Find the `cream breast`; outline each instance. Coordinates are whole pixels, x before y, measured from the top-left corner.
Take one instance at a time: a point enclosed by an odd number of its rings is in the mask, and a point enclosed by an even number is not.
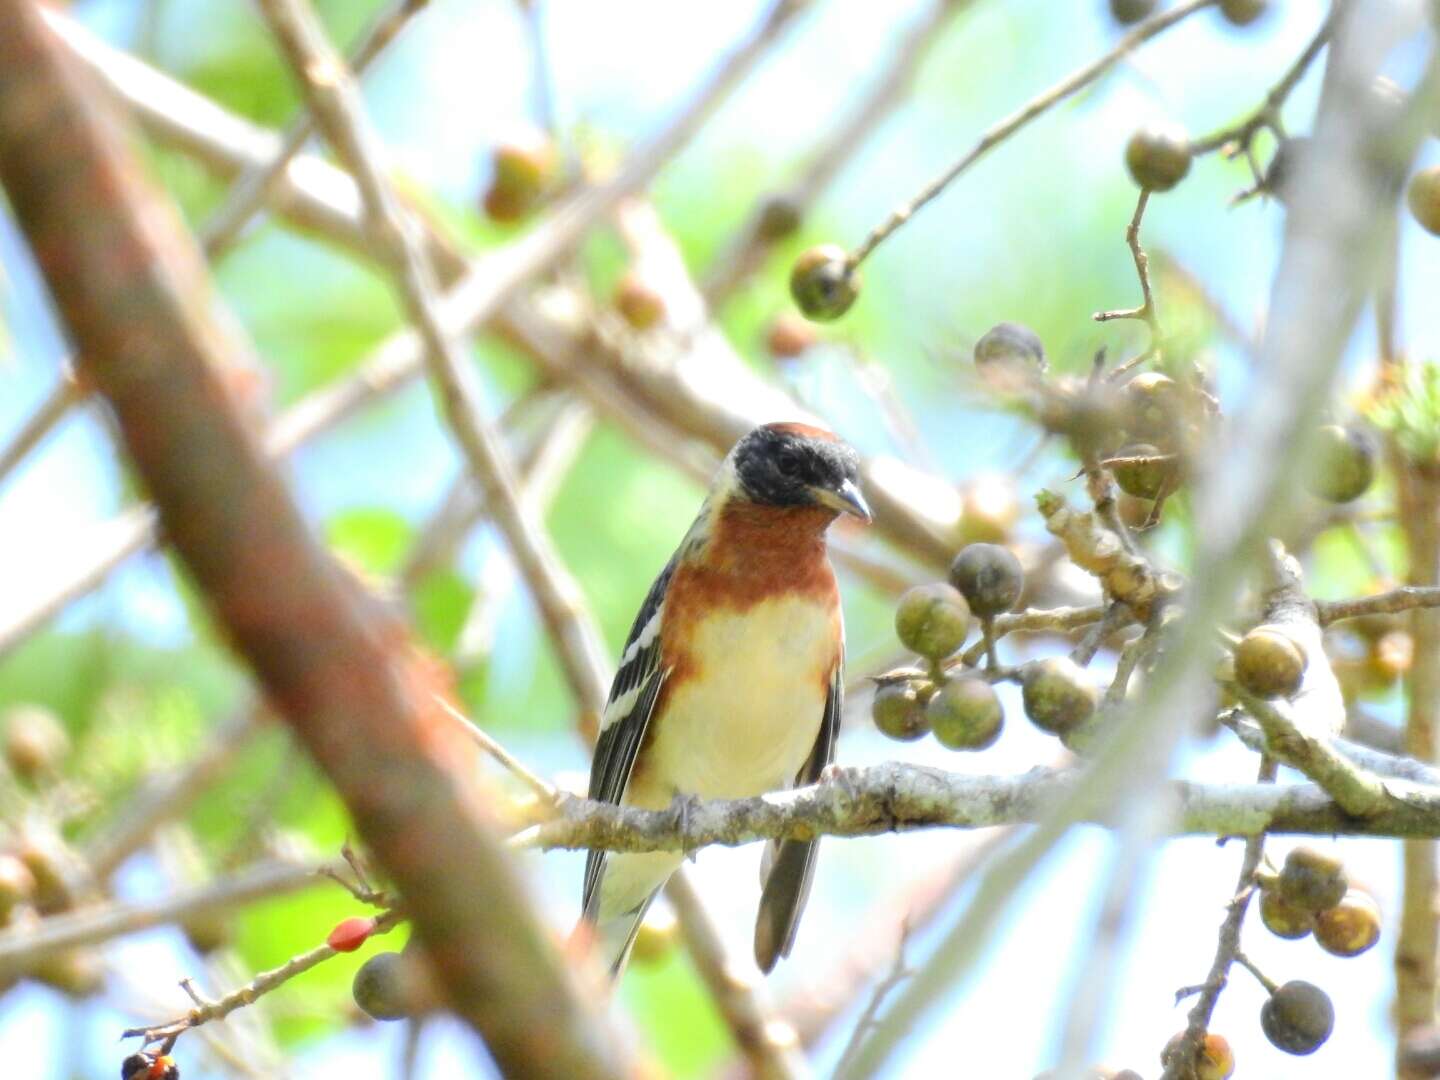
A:
[[[627,801],[663,807],[677,791],[706,798],[740,798],[788,787],[815,745],[826,702],[829,676],[836,662],[836,611],[829,605],[794,594],[771,597],[742,610],[721,608],[689,624],[675,651],[689,659],[704,657],[666,696],[663,723],[656,725],[644,769]],[[648,783],[650,777],[664,778],[664,786]]]

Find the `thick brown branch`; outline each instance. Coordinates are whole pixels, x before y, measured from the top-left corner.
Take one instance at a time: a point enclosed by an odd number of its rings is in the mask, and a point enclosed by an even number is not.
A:
[[[159,508],[165,530],[220,625],[335,784],[369,845],[400,887],[458,1013],[483,1034],[501,1069],[533,1075],[613,1077],[631,1073],[628,1055],[571,982],[505,850],[490,832],[488,809],[475,785],[475,749],[433,703],[434,676],[399,624],[365,596],[313,537],[227,389],[221,374],[240,350],[212,319],[213,297],[195,246],[187,243],[176,213],[153,192],[131,155],[120,121],[27,0],[0,0],[0,178],[80,355],[84,374],[108,401],[131,458]]]

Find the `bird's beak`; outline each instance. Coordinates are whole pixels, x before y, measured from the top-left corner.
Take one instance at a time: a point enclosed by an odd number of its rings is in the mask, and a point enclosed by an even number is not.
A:
[[[855,516],[868,524],[873,520],[869,506],[855,483],[847,479],[835,488],[815,486],[810,488],[810,493],[815,502],[840,513]]]

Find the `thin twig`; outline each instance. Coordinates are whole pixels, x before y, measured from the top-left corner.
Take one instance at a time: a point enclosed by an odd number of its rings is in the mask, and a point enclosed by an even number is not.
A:
[[[274,195],[274,187],[314,132],[315,120],[309,109],[303,109],[283,135],[280,148],[266,164],[248,169],[233,185],[221,206],[214,211],[201,230],[200,241],[208,257],[218,260],[239,237],[250,220]],[[427,6],[429,0],[394,0],[390,7],[377,16],[364,33],[351,55],[350,65],[357,77],[380,55],[413,15]]]
[[[1102,322],[1124,319],[1135,319],[1145,322],[1149,333],[1148,347],[1137,356],[1118,366],[1110,375],[1111,381],[1116,381],[1139,363],[1152,358],[1158,362],[1162,357],[1161,344],[1161,330],[1157,306],[1152,290],[1149,273],[1149,259],[1140,241],[1140,229],[1150,194],[1150,188],[1141,188],[1132,218],[1127,226],[1125,235],[1132,257],[1141,289],[1142,303],[1139,307],[1098,312],[1092,316],[1095,321]]]
[[[406,311],[424,341],[427,365],[442,392],[446,418],[484,495],[489,514],[500,530],[538,606],[580,707],[598,719],[609,688],[602,640],[581,599],[580,587],[561,562],[548,535],[522,500],[514,464],[499,435],[484,413],[474,374],[452,330],[442,320],[435,272],[379,160],[381,151],[364,115],[356,88],[304,0],[263,0],[261,6],[294,70],[325,136],[356,176],[373,229],[396,266],[396,279]]]
[[[327,944],[322,945],[295,956],[276,968],[256,975],[251,981],[218,999],[210,1002],[200,997],[188,979],[181,982],[182,987],[195,1003],[195,1007],[181,1017],[163,1024],[124,1030],[122,1038],[143,1038],[143,1046],[158,1043],[172,1046],[179,1035],[213,1021],[222,1020],[236,1010],[251,1005],[261,997],[272,992],[302,973],[339,954],[336,949]],[[397,908],[376,917],[371,937],[386,934],[406,918]]]
[[[1262,832],[1247,839],[1236,886],[1218,935],[1217,947],[1210,971],[1201,989],[1199,998],[1190,1011],[1183,1041],[1166,1065],[1162,1080],[1180,1080],[1189,1075],[1220,993],[1226,982],[1230,965],[1239,949],[1241,929],[1254,888],[1254,875],[1262,857],[1265,837]],[[1266,756],[1261,762],[1258,778],[1262,784],[1272,784],[1277,774],[1277,763]]]
[[[728,299],[760,265],[777,240],[772,234],[775,215],[782,214],[792,219],[796,227],[845,166],[854,160],[857,150],[903,100],[920,66],[951,20],[971,6],[972,0],[932,0],[931,6],[907,30],[861,100],[847,116],[815,146],[798,176],[781,193],[764,196],[707,271],[700,287],[708,310],[714,311]]]
[[[1112,50],[1082,67],[1034,98],[984,132],[974,147],[918,193],[894,209],[848,257],[849,264],[856,267],[881,243],[942,191],[980,157],[1052,107],[1091,83],[1112,68],[1140,45],[1196,12],[1214,4],[1218,0],[1188,0],[1145,21],[1123,36]]]
[[[1117,601],[1108,605],[1104,617],[1098,622],[1089,627],[1081,641],[1071,650],[1069,657],[1073,662],[1082,667],[1088,666],[1103,643],[1111,635],[1133,622],[1133,613],[1127,604]]]
[[[1000,614],[992,620],[990,639],[996,641],[1012,632],[1039,633],[1047,632],[1065,634],[1101,621],[1109,608],[1103,604],[1084,607],[1064,607],[1049,609],[1031,609],[1023,612]],[[960,655],[959,660],[951,663],[946,667],[960,666],[974,667],[986,656],[987,640],[983,634],[981,639]]]
[[[1316,601],[1320,624],[1325,625],[1341,620],[1379,614],[1391,614],[1420,609],[1440,607],[1440,587],[1424,585],[1409,585],[1373,595],[1338,601]]]
[[[528,787],[543,801],[551,804],[559,797],[555,787],[531,770],[442,696],[437,694],[435,698],[445,712],[462,725],[467,734],[477,742],[481,747]]]
[[[1269,127],[1281,130],[1279,117],[1280,109],[1328,42],[1333,32],[1334,14],[1328,16],[1307,46],[1267,94],[1263,102],[1241,122],[1227,126],[1191,142],[1192,154],[1203,155],[1233,144],[1242,150],[1247,150],[1256,133],[1263,128]]]
[[[83,396],[73,376],[67,370],[40,402],[7,444],[0,451],[0,484],[4,481],[21,461],[51,432]]]
[[[198,913],[208,913],[246,904],[260,898],[280,895],[314,886],[320,879],[318,866],[274,861],[254,865],[232,877],[174,893],[159,900],[130,903],[107,903],[45,918],[37,925],[0,932],[0,975],[18,974],[46,957],[71,948],[98,943],[165,924],[181,922]]]
[[[910,935],[910,926],[907,918],[902,920],[896,940],[891,968],[884,978],[878,981],[840,1056],[836,1071],[840,1072],[857,1051],[863,1039],[873,1026],[886,997],[914,972],[905,964],[905,948]]]

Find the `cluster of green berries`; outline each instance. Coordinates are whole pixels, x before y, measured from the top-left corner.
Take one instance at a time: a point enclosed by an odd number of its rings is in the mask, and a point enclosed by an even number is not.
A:
[[[895,624],[900,643],[926,660],[928,674],[884,681],[876,691],[871,713],[878,729],[891,738],[909,742],[932,732],[941,745],[958,750],[981,750],[991,745],[1001,733],[1004,710],[991,683],[976,670],[952,671],[945,664],[963,647],[975,617],[983,624],[1016,606],[1025,585],[1020,561],[1005,547],[988,543],[968,544],[953,560],[948,582],[917,586],[904,593],[897,608]],[[1019,672],[1026,716],[1041,729],[1054,734],[1065,734],[1090,718],[1098,703],[1098,692],[1077,665],[1065,658],[1051,658],[1028,663]]]
[[[963,548],[953,561],[948,582],[913,587],[900,599],[894,624],[901,643],[927,660],[930,676],[889,682],[877,689],[872,711],[878,729],[898,740],[913,740],[933,731],[938,742],[951,749],[980,750],[994,743],[1003,727],[1003,708],[991,684],[975,673],[950,674],[943,663],[961,649],[968,635],[973,616],[985,621],[1015,606],[1024,587],[1024,574],[1018,560],[1009,550],[996,544],[976,543]]]
[[[1299,939],[1311,934],[1325,951],[1340,957],[1356,957],[1378,943],[1381,929],[1378,904],[1366,893],[1350,886],[1344,867],[1339,859],[1307,847],[1298,847],[1290,851],[1279,874],[1261,876],[1261,920],[1274,935],[1287,939]]]
[[[1297,939],[1312,935],[1324,951],[1340,957],[1355,957],[1375,946],[1381,934],[1380,909],[1372,897],[1350,885],[1341,860],[1308,847],[1298,847],[1289,852],[1280,872],[1256,875],[1261,889],[1260,912],[1262,923],[1278,938]],[[1261,1025],[1268,1039],[1281,1050],[1298,1056],[1313,1053],[1327,1040],[1333,1028],[1335,1010],[1326,992],[1304,980],[1293,980],[1278,987],[1268,987],[1270,995],[1261,1011]]]
[[[1047,429],[1067,437],[1077,449],[1109,460],[1118,486],[1129,497],[1149,503],[1175,492],[1183,480],[1182,448],[1197,434],[1206,412],[1197,395],[1171,377],[1159,372],[1141,372],[1130,378],[1117,394],[1086,381],[1060,378],[1040,398],[1040,420]],[[1048,368],[1043,344],[1032,329],[1006,321],[991,328],[977,341],[973,355],[978,374],[989,387],[1004,394],[1035,387]]]
[[[74,909],[79,896],[76,885],[85,875],[82,857],[70,846],[57,827],[39,818],[14,830],[0,849],[0,928],[12,934],[34,931],[45,917]],[[0,751],[11,774],[27,788],[40,791],[59,780],[72,754],[72,741],[58,715],[42,705],[16,704],[0,713]],[[81,947],[48,954],[25,972],[26,976],[75,998],[86,998],[102,990],[106,971],[100,954],[92,948]],[[0,978],[0,993],[16,981],[11,977]]]

